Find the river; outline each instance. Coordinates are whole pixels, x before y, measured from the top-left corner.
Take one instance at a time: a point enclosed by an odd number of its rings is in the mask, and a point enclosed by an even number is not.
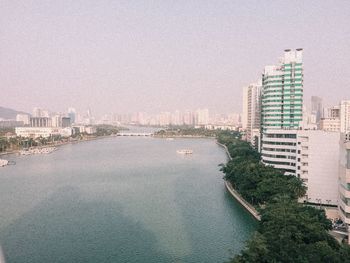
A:
[[[59,262],[65,263],[74,262],[138,262],[142,263],[173,262],[224,262],[243,248],[246,241],[256,228],[256,221],[226,192],[218,164],[227,161],[225,151],[215,143],[214,139],[177,139],[170,141],[158,138],[126,137],[115,137],[63,146],[50,155],[8,156],[9,160],[15,161],[17,165],[0,168],[0,243],[4,251],[7,263],[18,262],[48,263]],[[194,151],[193,155],[184,156],[177,154],[176,149],[190,148]]]

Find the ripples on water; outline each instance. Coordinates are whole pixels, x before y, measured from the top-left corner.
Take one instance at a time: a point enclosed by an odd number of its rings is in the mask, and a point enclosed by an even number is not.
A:
[[[9,157],[18,164],[0,169],[0,240],[8,263],[15,262],[144,262],[224,262],[234,253],[238,253],[256,226],[254,221],[229,195],[225,190],[218,164],[226,161],[225,152],[210,139],[178,139],[171,141],[154,138],[118,138],[118,137],[64,146],[50,155],[44,155]],[[194,149],[194,154],[189,156],[176,155],[176,149],[189,148]]]

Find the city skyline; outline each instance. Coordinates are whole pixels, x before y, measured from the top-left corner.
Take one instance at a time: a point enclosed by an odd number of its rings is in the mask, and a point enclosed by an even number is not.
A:
[[[225,2],[218,3],[197,1],[169,3],[163,2],[137,2],[100,3],[77,1],[73,4],[63,1],[49,5],[43,2],[25,3],[4,1],[0,10],[2,38],[0,52],[3,58],[0,62],[1,80],[2,106],[27,111],[38,105],[57,111],[62,111],[72,105],[80,110],[90,108],[99,115],[109,112],[136,112],[140,111],[155,112],[194,109],[206,106],[212,112],[240,112],[242,88],[253,79],[261,77],[263,66],[276,63],[272,58],[278,57],[281,51],[288,48],[302,48],[306,51],[304,57],[305,81],[305,101],[309,102],[312,95],[327,98],[329,105],[333,105],[343,98],[350,98],[349,80],[345,77],[350,73],[347,63],[350,59],[348,16],[350,8],[346,1],[329,2],[283,3],[277,5],[272,2],[261,3],[256,1],[240,4]]]

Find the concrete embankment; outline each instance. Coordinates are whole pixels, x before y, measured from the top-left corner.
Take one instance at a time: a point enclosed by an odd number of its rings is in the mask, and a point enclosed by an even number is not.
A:
[[[261,219],[261,217],[255,208],[249,203],[234,189],[232,185],[229,181],[225,180],[225,184],[226,188],[233,197],[250,213],[256,220],[260,221]],[[229,159],[232,160],[232,158],[228,150],[227,146],[218,142],[217,143],[217,144],[224,148],[226,152]]]

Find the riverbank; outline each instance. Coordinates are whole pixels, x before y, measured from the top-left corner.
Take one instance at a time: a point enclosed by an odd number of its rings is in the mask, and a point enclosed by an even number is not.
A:
[[[154,135],[151,137],[158,138],[185,138],[195,139],[197,138],[202,139],[204,138],[213,139],[217,138],[214,136],[210,136],[194,135]]]
[[[89,138],[85,138],[80,140],[73,140],[64,142],[60,142],[52,144],[45,145],[32,147],[34,149],[38,149],[48,147],[59,147],[70,144],[74,144],[84,142],[90,141],[107,138],[114,137],[116,137],[116,135],[107,135],[105,136],[98,136]],[[16,150],[0,153],[0,156],[3,156],[15,154],[19,154],[19,152],[23,149],[18,149],[20,150]]]
[[[233,197],[250,213],[256,220],[260,221],[261,219],[261,217],[256,209],[239,194],[234,188],[230,182],[224,179],[225,186],[226,188]],[[232,157],[229,152],[227,146],[218,142],[216,142],[218,145],[224,148],[229,160],[232,160]]]

